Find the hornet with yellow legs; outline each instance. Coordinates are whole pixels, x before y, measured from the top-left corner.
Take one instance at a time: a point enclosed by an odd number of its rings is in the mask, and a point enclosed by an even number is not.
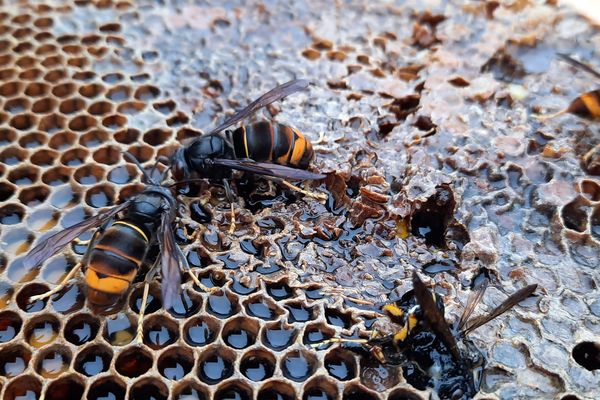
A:
[[[23,261],[24,268],[33,268],[60,251],[86,231],[95,229],[82,260],[74,266],[59,284],[52,290],[30,298],[31,302],[43,299],[59,292],[80,269],[84,268],[84,277],[87,288],[87,298],[91,304],[100,307],[114,306],[129,289],[139,269],[146,260],[150,247],[158,243],[160,254],[146,275],[142,303],[139,314],[139,319],[136,339],[141,342],[142,334],[142,321],[148,296],[149,284],[160,268],[163,303],[166,309],[170,308],[180,292],[181,270],[189,274],[198,287],[208,292],[213,290],[204,286],[191,271],[185,257],[175,241],[172,226],[176,219],[177,209],[177,201],[170,187],[164,186],[155,181],[151,177],[131,154],[124,153],[125,157],[137,165],[142,171],[147,187],[140,193],[123,203],[76,224],[49,237],[34,247],[26,256]],[[166,175],[166,170],[161,179]]]
[[[369,339],[336,337],[310,345],[316,349],[331,343],[341,343],[379,363],[389,366],[401,366],[404,376],[408,383],[420,390],[433,387],[441,399],[468,399],[473,397],[479,390],[484,364],[484,357],[467,335],[510,309],[534,293],[538,285],[529,285],[517,291],[487,314],[472,318],[470,317],[481,300],[488,285],[486,277],[471,294],[459,321],[451,327],[445,319],[443,302],[441,298],[430,291],[415,272],[413,276],[413,289],[404,294],[398,301],[384,304],[379,307],[379,312],[388,317],[393,327],[387,325],[385,330],[374,329]]]
[[[224,130],[245,119],[264,107],[291,94],[308,87],[310,81],[299,79],[283,84],[266,93],[208,133],[193,140],[178,150],[171,156],[170,161],[174,177],[178,180],[203,179],[223,182],[227,198],[231,205],[231,232],[235,225],[235,217],[233,207],[233,195],[228,181],[233,177],[233,169],[260,175],[287,188],[320,200],[328,198],[323,194],[309,192],[292,184],[287,180],[316,180],[325,178],[323,174],[306,171],[314,157],[312,145],[304,135],[290,126],[268,121],[264,121],[239,127],[234,130]]]

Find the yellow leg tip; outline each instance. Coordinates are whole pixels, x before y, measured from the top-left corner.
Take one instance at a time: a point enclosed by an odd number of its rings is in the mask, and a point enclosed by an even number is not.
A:
[[[29,299],[29,303],[33,303],[39,300],[43,300],[50,297],[53,293],[50,291],[37,295],[31,296]]]
[[[566,113],[568,111],[564,110],[561,110],[561,111],[551,114],[533,114],[532,117],[538,120],[546,120],[554,118],[562,115]]]
[[[215,292],[219,290],[219,288],[215,287],[210,288],[201,283],[194,273],[191,270],[188,272],[194,284],[202,290],[210,294]]]
[[[231,205],[231,211],[230,222],[229,233],[232,234],[234,233],[236,228],[235,217],[235,212],[234,207],[232,202]]]
[[[313,198],[319,201],[326,201],[328,197],[326,194],[322,193],[308,191],[303,189],[284,180],[280,181],[288,188],[294,191],[301,193],[306,196],[309,197]]]

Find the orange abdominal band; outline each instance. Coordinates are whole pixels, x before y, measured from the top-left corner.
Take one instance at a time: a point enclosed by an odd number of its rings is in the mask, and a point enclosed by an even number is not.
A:
[[[300,135],[294,144],[293,152],[290,160],[293,165],[295,165],[299,163],[304,153],[306,146],[306,139],[303,139],[305,138],[301,136]]]
[[[133,270],[131,274],[120,276],[113,276],[101,274],[101,276],[91,268],[87,268],[85,275],[85,281],[89,287],[98,291],[111,294],[122,294],[128,289],[137,271]]]
[[[598,98],[596,97],[594,92],[591,92],[581,95],[581,99],[591,114],[591,115],[596,116],[600,116],[600,105],[598,102]]]

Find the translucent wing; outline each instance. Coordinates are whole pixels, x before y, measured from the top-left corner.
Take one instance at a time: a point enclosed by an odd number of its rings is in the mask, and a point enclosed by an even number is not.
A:
[[[475,318],[470,321],[466,325],[463,334],[466,335],[470,332],[476,329],[497,317],[510,309],[531,295],[537,289],[537,284],[531,284],[519,290],[510,296],[503,302],[489,313]]]
[[[250,160],[220,159],[211,160],[213,164],[251,173],[293,180],[316,180],[325,178],[325,175],[315,173],[300,169],[293,168],[273,163],[255,162]]]
[[[559,56],[568,63],[575,67],[587,72],[596,77],[600,79],[600,73],[590,66],[574,59],[570,56],[566,54],[562,53],[558,53],[558,57]]]
[[[175,241],[174,235],[171,227],[172,217],[169,212],[164,212],[161,218],[161,224],[159,230],[158,240],[161,254],[162,296],[165,309],[171,308],[173,303],[180,292],[180,285],[181,281],[180,270],[180,261],[181,251]]]
[[[489,279],[485,279],[475,290],[470,293],[466,306],[461,316],[458,327],[458,331],[462,331],[465,325],[470,318],[476,307],[480,303],[483,296],[487,288],[489,283]]]
[[[114,207],[109,210],[100,213],[76,224],[49,237],[34,247],[26,256],[23,261],[23,266],[28,269],[36,266],[59,251],[81,234],[90,229],[96,228],[115,216],[121,211],[125,209],[130,204],[131,200]]]
[[[262,108],[291,94],[306,88],[311,83],[307,80],[303,79],[296,79],[278,86],[263,95],[235,114],[210,132],[209,134],[215,134],[240,121],[246,118]]]

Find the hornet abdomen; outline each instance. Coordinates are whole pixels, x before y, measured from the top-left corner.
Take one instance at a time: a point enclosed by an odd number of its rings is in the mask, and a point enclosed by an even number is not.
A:
[[[286,125],[267,121],[260,122],[240,127],[232,131],[231,134],[236,158],[248,158],[258,162],[269,162],[281,165],[303,169],[307,169],[309,165],[314,158],[314,151],[310,142],[297,130]]]
[[[129,288],[148,251],[149,245],[148,235],[143,229],[128,221],[120,220],[111,225],[104,233],[91,251],[85,275],[85,280],[88,287],[88,298],[92,304],[107,306],[116,303],[119,299]]]

